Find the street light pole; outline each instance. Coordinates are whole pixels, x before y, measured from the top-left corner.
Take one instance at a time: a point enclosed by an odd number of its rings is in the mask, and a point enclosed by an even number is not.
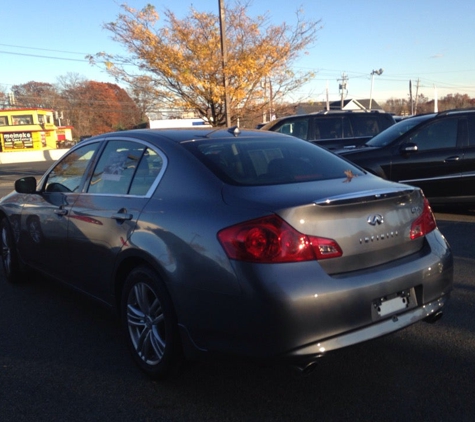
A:
[[[219,4],[220,33],[221,39],[222,66],[223,76],[223,85],[225,97],[224,104],[225,108],[226,126],[231,128],[231,118],[229,108],[228,80],[227,75],[227,50],[225,32],[225,10],[223,0],[218,0]]]
[[[378,70],[373,70],[371,73],[371,88],[370,93],[369,110],[373,109],[372,108],[372,98],[374,79],[374,75],[380,75],[383,73],[383,69],[381,68]]]

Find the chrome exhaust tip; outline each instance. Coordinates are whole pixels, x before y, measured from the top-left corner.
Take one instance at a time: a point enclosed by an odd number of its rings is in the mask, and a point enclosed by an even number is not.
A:
[[[441,319],[443,315],[443,311],[441,310],[435,313],[430,315],[423,319],[423,321],[427,322],[432,324],[436,322],[440,319]]]
[[[299,377],[303,377],[307,376],[313,372],[317,367],[318,361],[314,360],[301,365],[297,365],[291,366]]]

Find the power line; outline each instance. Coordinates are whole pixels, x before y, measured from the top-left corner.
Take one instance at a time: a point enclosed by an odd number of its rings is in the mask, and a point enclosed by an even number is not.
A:
[[[23,53],[12,52],[4,51],[0,50],[0,53],[20,56],[33,57],[39,58],[50,59],[68,61],[82,62],[85,63],[89,61],[85,59],[76,59],[72,58],[60,57],[47,56],[31,54]]]
[[[71,51],[58,50],[42,48],[31,47],[5,44],[0,43],[0,46],[16,48],[28,49],[32,50],[45,51],[55,52],[71,54],[83,55],[84,56],[88,54],[88,53],[73,52]]]

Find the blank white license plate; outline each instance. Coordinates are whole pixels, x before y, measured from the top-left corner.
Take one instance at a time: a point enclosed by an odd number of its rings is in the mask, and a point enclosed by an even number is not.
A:
[[[407,298],[401,297],[395,297],[395,298],[385,301],[384,301],[379,305],[378,309],[378,313],[380,316],[384,316],[392,313],[397,311],[405,309],[408,305],[408,301]]]

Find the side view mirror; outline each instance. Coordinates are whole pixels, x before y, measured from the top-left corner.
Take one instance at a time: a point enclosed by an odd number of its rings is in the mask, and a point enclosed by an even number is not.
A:
[[[403,144],[400,148],[400,152],[404,154],[405,153],[411,153],[416,152],[418,151],[418,147],[417,144],[411,142],[409,143]]]
[[[16,180],[14,186],[16,192],[21,193],[27,194],[31,194],[36,192],[36,187],[37,183],[36,178],[32,176],[29,176]]]

